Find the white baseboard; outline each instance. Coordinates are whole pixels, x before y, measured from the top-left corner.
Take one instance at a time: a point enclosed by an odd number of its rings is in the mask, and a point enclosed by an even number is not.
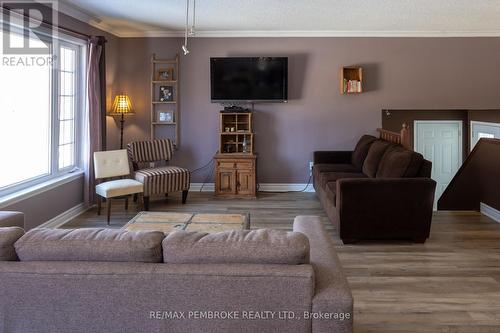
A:
[[[259,183],[259,192],[290,192],[288,191],[299,192],[301,191],[306,192],[315,192],[312,184],[302,183]]]
[[[312,184],[307,185],[306,183],[260,183],[259,186],[259,192],[283,192],[294,191],[298,192],[304,190],[304,192],[315,192]],[[203,187],[202,192],[215,192],[215,183],[206,183]],[[199,192],[202,186],[202,183],[190,183],[190,191]]]
[[[192,183],[191,182],[189,191],[194,192],[200,192],[200,190],[203,192],[214,192],[215,190],[215,184],[213,183],[206,183],[203,185],[203,183]],[[203,190],[202,187],[202,185],[203,186]]]
[[[482,214],[489,217],[495,221],[496,222],[500,223],[500,211],[486,204],[482,203],[480,203],[480,210],[481,214]]]
[[[82,203],[75,206],[53,218],[38,226],[37,228],[58,228],[72,219],[78,216],[88,210],[89,208]]]

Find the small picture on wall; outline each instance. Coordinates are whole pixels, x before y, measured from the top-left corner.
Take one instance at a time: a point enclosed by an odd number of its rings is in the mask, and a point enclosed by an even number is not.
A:
[[[159,69],[157,72],[157,80],[169,81],[173,80],[173,68],[165,68],[163,69]]]
[[[174,123],[174,111],[158,111],[157,114],[157,122],[162,123]]]
[[[159,93],[160,102],[164,102],[173,101],[173,87],[171,86],[160,86]]]

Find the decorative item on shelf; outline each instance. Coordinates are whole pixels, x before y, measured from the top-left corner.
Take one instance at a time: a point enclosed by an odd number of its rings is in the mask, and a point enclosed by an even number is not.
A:
[[[174,123],[174,111],[170,110],[166,111],[157,111],[157,122],[160,123]]]
[[[226,144],[224,147],[224,153],[228,153],[229,154],[234,153],[234,147],[231,142],[227,142],[231,144]]]
[[[244,137],[242,144],[242,152],[246,154],[247,152],[248,154],[248,142],[245,134]]]
[[[156,79],[159,81],[172,81],[173,79],[173,68],[166,68],[162,69],[159,69],[157,73]]]
[[[124,115],[130,115],[134,114],[132,107],[131,101],[128,95],[124,94],[120,94],[115,97],[113,105],[112,110],[109,114],[113,116],[120,116],[120,149],[123,149],[123,142],[124,122],[125,122]]]
[[[159,101],[162,102],[169,102],[173,101],[173,87],[171,86],[160,86],[159,91]]]

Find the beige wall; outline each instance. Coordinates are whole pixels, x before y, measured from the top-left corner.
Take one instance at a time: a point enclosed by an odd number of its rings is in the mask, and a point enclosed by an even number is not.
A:
[[[267,183],[302,183],[308,180],[308,162],[312,160],[312,151],[324,149],[352,149],[360,135],[374,132],[381,124],[381,109],[481,109],[498,108],[500,101],[500,38],[194,38],[190,40],[191,54],[181,57],[181,149],[176,153],[174,163],[193,169],[208,162],[217,149],[218,115],[219,105],[210,103],[209,58],[215,56],[289,56],[289,102],[285,104],[259,104],[255,106],[256,149],[259,154],[258,169],[259,181]],[[180,50],[182,38],[124,38],[119,40],[118,88],[130,94],[137,111],[136,115],[127,119],[124,141],[149,137],[150,56],[154,52],[160,57],[174,57]],[[366,92],[358,95],[344,96],[339,94],[338,72],[341,65],[363,65]],[[108,138],[118,137],[117,133],[110,127]],[[202,175],[195,175],[194,181],[202,181]]]

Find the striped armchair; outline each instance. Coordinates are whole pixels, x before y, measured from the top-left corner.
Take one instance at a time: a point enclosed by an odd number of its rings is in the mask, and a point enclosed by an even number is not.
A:
[[[185,204],[190,186],[190,173],[188,169],[172,166],[160,166],[151,168],[149,164],[152,162],[169,161],[173,153],[173,145],[171,140],[165,139],[159,140],[141,141],[136,141],[128,144],[128,151],[132,164],[135,175],[134,176],[136,180],[142,182],[144,186],[144,206],[145,210],[149,210],[149,200],[150,196],[159,194],[166,195],[171,192],[182,191],[182,203]]]

